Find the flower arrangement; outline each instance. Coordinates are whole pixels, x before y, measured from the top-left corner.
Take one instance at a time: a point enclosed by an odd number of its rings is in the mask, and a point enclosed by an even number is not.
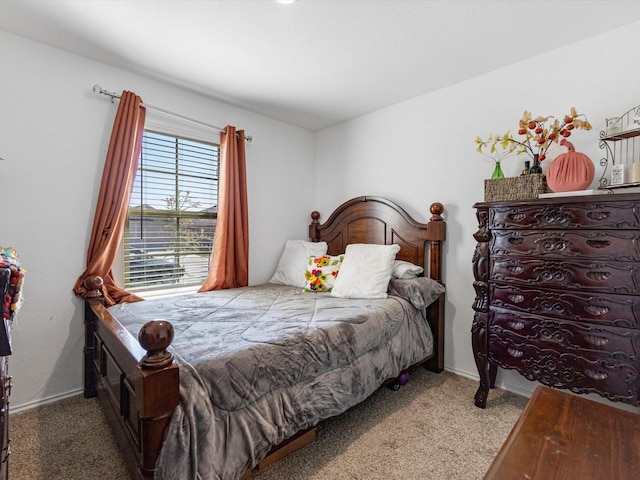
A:
[[[475,141],[478,144],[477,151],[485,157],[490,159],[496,162],[500,162],[511,155],[516,155],[520,153],[516,151],[520,143],[513,139],[509,131],[507,131],[504,135],[490,134],[488,138],[484,140],[478,136]]]
[[[569,115],[565,115],[561,121],[552,116],[543,117],[539,116],[534,118],[530,112],[525,111],[519,123],[518,135],[524,135],[524,140],[517,140],[508,131],[502,135],[490,134],[486,141],[478,136],[475,141],[478,146],[476,150],[485,157],[493,160],[496,164],[492,178],[503,178],[500,162],[510,156],[525,153],[530,156],[536,165],[545,159],[547,151],[553,143],[558,143],[560,139],[569,137],[574,129],[590,130],[592,128],[584,114],[578,114],[573,106]]]
[[[520,145],[517,153],[527,153],[534,161],[537,154],[537,161],[543,161],[550,146],[554,143],[558,143],[560,139],[569,137],[574,129],[591,130],[592,127],[583,114],[578,114],[573,106],[569,115],[565,115],[561,121],[551,116],[545,117],[540,116],[533,118],[531,112],[525,111],[519,122],[519,126],[518,135],[525,135],[525,140],[516,142]],[[553,122],[549,125],[546,124],[553,118]]]
[[[509,131],[502,135],[492,134],[485,140],[477,136],[475,141],[478,145],[476,150],[485,157],[495,162],[492,178],[505,178],[501,166],[501,161],[510,156],[519,154],[518,149],[520,143],[513,139]]]

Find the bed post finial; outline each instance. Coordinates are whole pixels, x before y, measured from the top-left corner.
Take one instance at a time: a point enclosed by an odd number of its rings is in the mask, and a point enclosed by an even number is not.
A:
[[[152,369],[159,369],[169,366],[173,360],[173,355],[167,349],[171,343],[174,337],[174,328],[170,322],[162,320],[151,320],[143,325],[139,333],[138,338],[140,345],[148,352],[140,361],[141,366]]]
[[[432,217],[431,217],[430,221],[443,221],[442,214],[444,211],[444,207],[441,203],[437,202],[434,202],[430,207],[430,213],[432,213]]]
[[[311,240],[315,242],[319,241],[319,234],[318,230],[320,214],[318,211],[313,211],[311,214],[312,221],[309,227],[309,236]]]
[[[83,281],[84,286],[87,290],[83,298],[87,300],[101,299],[103,296],[102,291],[102,287],[104,282],[101,276],[95,275],[88,275]]]

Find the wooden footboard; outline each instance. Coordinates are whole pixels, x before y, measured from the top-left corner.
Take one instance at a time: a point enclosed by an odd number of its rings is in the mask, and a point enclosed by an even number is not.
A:
[[[134,338],[121,324],[110,315],[103,304],[100,289],[103,280],[98,277],[88,277],[85,282],[88,292],[85,298],[85,342],[84,355],[85,397],[98,396],[112,425],[119,425],[114,430],[121,445],[130,445],[128,449],[123,449],[131,470],[140,479],[153,480],[155,465],[172,412],[179,403],[179,374],[178,367],[167,349],[173,338],[173,328],[169,322],[159,321],[148,322],[141,330],[138,339]]]

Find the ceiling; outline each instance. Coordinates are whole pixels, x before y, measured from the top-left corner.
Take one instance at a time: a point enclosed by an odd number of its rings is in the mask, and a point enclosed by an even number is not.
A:
[[[483,74],[499,68],[640,20],[640,1],[554,0],[550,1],[356,0],[301,0],[286,6],[274,0],[160,1],[131,0],[73,1],[41,0],[0,1],[0,29],[124,69],[153,77],[310,130],[317,130]],[[109,90],[127,86],[100,85]]]

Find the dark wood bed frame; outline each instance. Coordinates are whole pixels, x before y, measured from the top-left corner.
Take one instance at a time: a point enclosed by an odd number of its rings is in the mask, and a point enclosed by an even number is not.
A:
[[[149,480],[153,479],[156,462],[172,412],[179,402],[179,369],[168,348],[173,340],[173,326],[163,319],[144,324],[136,340],[107,310],[102,299],[102,278],[92,275],[84,280],[88,291],[85,298],[84,397],[98,397],[135,478]],[[425,274],[442,283],[442,244],[446,236],[446,224],[441,216],[445,208],[439,203],[431,204],[430,211],[433,217],[425,224],[416,222],[402,208],[390,201],[377,197],[362,196],[348,201],[337,208],[323,224],[319,223],[320,215],[316,210],[311,214],[312,222],[309,227],[309,235],[312,241],[327,241],[330,255],[342,254],[349,243],[399,244],[401,249],[396,258],[425,266]],[[444,294],[427,309],[428,320],[434,335],[434,355],[419,362],[431,371],[440,372],[444,367]],[[263,467],[292,449],[288,441],[280,451],[274,451],[271,460],[260,462]],[[296,437],[309,437],[306,431]]]

